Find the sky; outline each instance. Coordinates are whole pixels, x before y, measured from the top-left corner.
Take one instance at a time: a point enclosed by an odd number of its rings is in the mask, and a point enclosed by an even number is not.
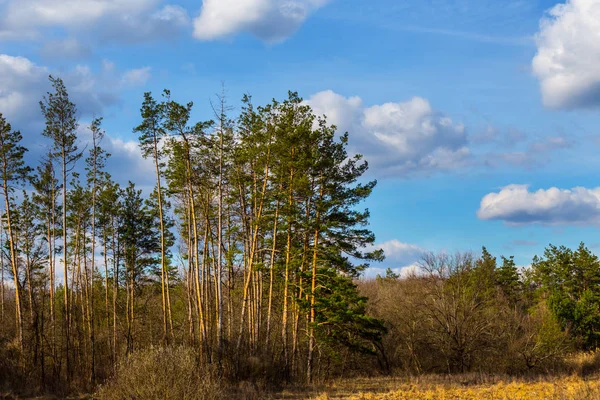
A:
[[[212,118],[210,103],[224,86],[230,106],[239,111],[241,95],[249,93],[257,104],[285,98],[289,90],[297,91],[313,109],[350,135],[349,152],[363,154],[371,166],[366,178],[378,180],[378,187],[365,205],[371,212],[371,227],[388,259],[370,269],[369,276],[389,268],[404,273],[412,270],[424,252],[480,251],[483,245],[494,255],[514,256],[518,265],[527,266],[549,243],[575,247],[583,240],[592,251],[600,252],[600,184],[597,177],[600,164],[600,117],[600,0],[278,0],[0,0],[0,112],[22,133],[33,163],[41,157],[47,144],[39,137],[44,125],[38,103],[49,89],[48,74],[62,77],[79,109],[82,146],[90,134],[83,127],[100,115],[108,135],[105,145],[113,157],[109,170],[117,180],[152,185],[152,169],[141,156],[132,128],[140,123],[139,110],[144,92],[170,89],[176,101],[195,101],[194,119]]]

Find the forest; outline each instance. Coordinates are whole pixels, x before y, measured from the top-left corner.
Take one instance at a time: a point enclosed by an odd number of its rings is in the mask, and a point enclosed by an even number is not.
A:
[[[80,127],[78,111],[61,79],[50,76],[51,90],[39,103],[46,124],[39,140],[47,145],[45,157],[31,164],[22,137],[0,113],[0,193],[3,205],[0,226],[1,289],[0,352],[0,392],[23,396],[95,393],[100,398],[253,398],[294,385],[309,385],[340,377],[489,373],[510,376],[530,376],[597,372],[600,356],[594,351],[600,343],[600,261],[583,243],[577,250],[551,245],[526,268],[518,268],[512,257],[493,256],[484,247],[480,253],[425,253],[415,273],[400,277],[389,268],[384,277],[364,278],[367,267],[386,258],[369,226],[369,212],[361,205],[376,188],[376,181],[367,179],[368,161],[347,151],[351,133],[339,132],[292,91],[285,100],[256,106],[250,96],[243,96],[239,115],[233,116],[224,94],[210,104],[213,121],[193,121],[194,104],[174,101],[168,89],[157,96],[147,92],[141,100],[139,124],[133,128],[144,157],[153,164],[154,190],[146,190],[106,172],[112,156],[102,147],[105,134],[100,117]],[[81,142],[81,129],[89,130],[90,143]],[[585,362],[574,361],[585,354]]]

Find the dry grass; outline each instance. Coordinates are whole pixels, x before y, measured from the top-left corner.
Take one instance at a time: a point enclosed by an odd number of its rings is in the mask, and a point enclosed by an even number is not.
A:
[[[354,400],[453,400],[457,399],[472,400],[527,400],[548,399],[563,400],[600,399],[600,377],[596,376],[592,379],[587,379],[577,376],[531,380],[515,380],[505,377],[501,377],[474,375],[463,375],[459,376],[432,376],[416,378],[380,378],[339,381],[327,387],[320,388],[320,394],[306,392],[302,394],[283,393],[277,398],[286,399],[300,399],[327,400],[339,399]]]

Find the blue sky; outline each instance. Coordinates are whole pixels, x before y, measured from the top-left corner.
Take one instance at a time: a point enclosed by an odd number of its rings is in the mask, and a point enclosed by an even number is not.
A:
[[[104,116],[114,177],[151,184],[151,177],[136,145],[132,129],[139,121],[138,111],[144,91],[171,90],[177,100],[196,102],[196,118],[211,118],[209,102],[225,82],[230,104],[236,108],[243,93],[250,93],[258,104],[285,97],[288,90],[298,91],[314,109],[350,133],[350,151],[364,153],[371,166],[369,177],[378,179],[379,186],[367,204],[372,213],[372,228],[389,258],[381,267],[406,268],[418,260],[421,251],[479,250],[484,244],[495,255],[514,255],[519,265],[526,265],[550,243],[575,246],[581,241],[600,252],[600,191],[597,179],[600,133],[597,129],[600,89],[600,0],[368,0],[0,0],[0,110],[24,135],[34,160],[44,149],[39,137],[42,125],[37,103],[48,88],[47,74],[62,76],[79,106],[82,126],[94,116]]]

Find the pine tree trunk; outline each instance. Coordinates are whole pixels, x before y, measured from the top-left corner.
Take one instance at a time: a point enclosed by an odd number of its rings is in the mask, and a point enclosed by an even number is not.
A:
[[[169,340],[168,335],[168,328],[169,324],[168,317],[169,312],[167,310],[167,292],[169,289],[166,283],[167,282],[166,257],[165,231],[163,209],[161,183],[161,174],[159,162],[158,141],[155,136],[153,141],[154,151],[155,170],[157,182],[157,198],[159,218],[161,257],[161,288],[162,300],[163,322],[163,343],[168,344]],[[172,321],[170,321],[170,325],[172,326]]]
[[[8,234],[9,248],[11,260],[11,265],[15,288],[15,302],[16,324],[16,332],[21,358],[23,355],[24,336],[23,329],[23,325],[22,310],[20,285],[18,277],[18,271],[17,256],[14,241],[14,236],[12,222],[11,218],[12,214],[12,210],[10,202],[10,197],[9,193],[8,182],[5,180],[3,184],[5,199],[5,207],[6,219]]]
[[[63,251],[63,255],[64,289],[64,303],[65,345],[67,378],[70,382],[71,373],[70,354],[70,335],[71,331],[70,322],[69,294],[68,273],[68,253],[67,230],[67,155],[65,152],[65,148],[63,146],[62,153],[62,181],[63,185],[62,190],[62,201],[63,205],[62,209]]]
[[[277,200],[276,205],[274,218],[272,244],[270,259],[269,272],[269,288],[267,312],[266,330],[265,347],[268,354],[270,345],[271,325],[272,313],[273,297],[274,275],[275,260],[275,256],[277,245],[277,233],[279,213],[279,200]]]

